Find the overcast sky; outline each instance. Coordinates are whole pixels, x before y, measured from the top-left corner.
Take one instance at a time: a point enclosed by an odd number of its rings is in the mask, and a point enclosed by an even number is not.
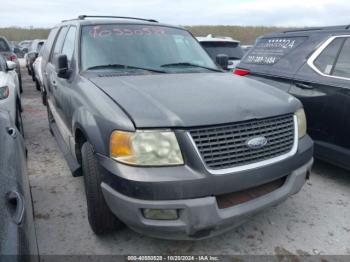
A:
[[[350,0],[15,0],[9,1],[1,0],[0,17],[0,27],[11,26],[19,26],[50,27],[65,19],[76,17],[80,14],[114,15],[153,18],[165,23],[180,25],[249,25],[282,26],[318,26],[344,24],[350,24]]]

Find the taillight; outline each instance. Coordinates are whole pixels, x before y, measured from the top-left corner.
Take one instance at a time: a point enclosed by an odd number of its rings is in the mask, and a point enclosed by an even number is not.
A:
[[[9,56],[8,56],[7,60],[15,62],[17,60],[17,56],[14,54]]]
[[[243,69],[235,69],[234,72],[234,74],[241,76],[245,76],[250,74],[250,71]]]

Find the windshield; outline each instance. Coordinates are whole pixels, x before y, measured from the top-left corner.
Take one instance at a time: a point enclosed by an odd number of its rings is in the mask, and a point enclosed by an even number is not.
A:
[[[243,51],[240,45],[236,42],[231,42],[219,41],[215,42],[213,41],[210,41],[206,42],[201,42],[201,44],[206,50],[212,59],[215,60],[217,55],[219,54],[223,54],[227,55],[230,59],[236,59],[234,60],[241,59],[243,56]]]
[[[10,51],[10,48],[6,41],[4,39],[0,38],[0,52],[6,52]]]
[[[184,30],[162,26],[136,25],[110,24],[111,25],[84,26],[82,30],[81,43],[81,60],[82,70],[106,68],[116,70],[139,70],[143,68],[146,70],[154,70],[154,72],[208,72],[208,70],[218,70],[215,64],[190,33]]]

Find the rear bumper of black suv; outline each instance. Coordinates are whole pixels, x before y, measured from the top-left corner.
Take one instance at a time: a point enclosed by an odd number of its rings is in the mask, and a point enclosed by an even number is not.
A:
[[[128,226],[136,231],[155,237],[173,239],[199,239],[209,237],[238,226],[254,214],[268,207],[273,206],[283,201],[289,196],[298,192],[302,187],[309,176],[313,161],[313,141],[306,135],[303,139],[299,139],[297,151],[295,155],[277,163],[246,171],[220,175],[212,175],[203,169],[200,173],[200,166],[188,165],[174,167],[146,168],[126,166],[101,155],[97,155],[103,174],[102,190],[107,203],[114,214]],[[145,209],[158,209],[176,210],[179,218],[172,220],[164,220],[146,219],[144,213]],[[245,191],[273,183],[277,181],[284,181],[276,187],[258,194],[254,197],[247,199],[244,195]],[[223,205],[218,202],[221,195],[229,196],[234,192],[244,193],[237,197],[242,200],[231,199],[235,204]]]

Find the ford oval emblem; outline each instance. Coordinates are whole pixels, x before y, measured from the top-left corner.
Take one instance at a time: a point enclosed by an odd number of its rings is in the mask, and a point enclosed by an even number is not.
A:
[[[258,137],[252,138],[248,140],[247,141],[246,143],[249,148],[254,149],[259,149],[263,147],[267,144],[268,141],[267,140],[264,136],[262,136]]]

